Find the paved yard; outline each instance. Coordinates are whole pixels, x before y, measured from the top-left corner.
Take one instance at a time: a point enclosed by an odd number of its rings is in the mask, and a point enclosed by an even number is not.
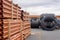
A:
[[[31,36],[30,36],[25,40],[60,40],[60,30],[49,31],[45,31],[40,29],[32,29],[31,32]]]

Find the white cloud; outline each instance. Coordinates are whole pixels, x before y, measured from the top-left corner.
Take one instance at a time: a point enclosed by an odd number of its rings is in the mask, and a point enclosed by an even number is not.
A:
[[[58,5],[56,4],[60,3],[60,0],[13,0],[14,3],[17,3],[23,7],[27,6],[25,7],[30,6],[39,5],[37,6],[41,5],[40,6],[44,5],[42,6],[49,5]]]
[[[53,13],[57,15],[60,15],[60,9],[55,7],[48,7],[38,6],[34,6],[34,7],[22,8],[28,12],[32,15],[39,15],[43,13]],[[58,9],[59,9],[59,10],[58,11]]]
[[[13,0],[14,3],[19,4],[22,8],[23,9],[28,12],[32,15],[39,15],[43,13],[55,13],[56,15],[60,15],[60,0]]]

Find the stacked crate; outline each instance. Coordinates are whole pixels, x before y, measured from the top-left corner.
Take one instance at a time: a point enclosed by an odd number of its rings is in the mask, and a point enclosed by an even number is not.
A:
[[[30,22],[24,21],[26,22],[22,22],[24,23],[23,28],[23,32],[22,30],[23,36],[23,38],[26,39],[30,34],[31,30],[30,26]]]
[[[9,24],[8,19],[9,17],[9,19],[13,17],[10,15],[12,15],[11,11],[12,13],[12,2],[8,0],[9,1],[4,0],[0,0],[0,25],[1,23],[0,28],[0,40],[7,40],[9,36],[9,34],[8,36],[9,32],[8,29],[9,31],[8,26]]]
[[[17,5],[12,3],[12,0],[0,0],[0,40],[22,40],[22,36],[21,27],[21,17],[20,19],[21,14],[19,13],[21,13],[20,9],[22,9]]]
[[[21,27],[21,23],[19,19],[15,20],[17,19],[3,19],[3,39],[4,39],[8,40],[6,39],[13,40],[17,40],[21,39],[22,40],[22,38],[19,38],[23,36],[20,34],[22,34],[20,29],[21,29],[20,25]]]
[[[22,31],[23,35],[23,39],[25,39],[31,34],[31,30],[29,18],[29,13],[23,11],[22,15],[23,13],[23,24],[22,22],[23,26],[23,30]]]
[[[21,29],[20,25],[21,27],[21,23],[19,19],[15,20],[17,19],[13,20],[10,22],[10,40],[21,40],[23,39],[19,37],[22,37],[21,33],[22,34],[20,29]]]
[[[21,15],[20,16],[21,13],[21,9],[20,11],[21,8],[16,4],[12,4],[12,18],[16,18],[20,19]]]
[[[11,2],[8,0],[0,0],[0,18],[12,18],[12,12],[11,14],[12,10],[12,2]]]

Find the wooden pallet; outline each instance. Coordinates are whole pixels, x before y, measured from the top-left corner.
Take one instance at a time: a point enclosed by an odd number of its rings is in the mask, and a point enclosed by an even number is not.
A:
[[[31,30],[29,18],[29,13],[23,11],[22,15],[23,15],[22,19],[23,17],[23,31],[22,29],[23,38],[24,40],[31,34]]]
[[[9,19],[0,19],[0,25],[1,23],[0,28],[0,40],[8,40],[6,39],[13,40],[18,40],[22,39],[22,35],[21,28],[21,24],[20,20],[14,19],[15,20]],[[21,38],[20,39],[20,37],[21,37]]]
[[[0,0],[0,18],[20,18],[21,13],[20,15],[21,12],[20,10],[21,8],[16,4],[12,3],[12,1],[6,0]]]
[[[12,2],[8,0],[0,0],[0,14],[1,12],[0,16],[2,16],[0,18],[11,18],[12,13],[11,15],[12,9]]]

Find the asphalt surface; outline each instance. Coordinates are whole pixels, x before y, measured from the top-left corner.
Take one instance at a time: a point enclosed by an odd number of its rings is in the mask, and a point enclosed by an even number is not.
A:
[[[43,30],[39,29],[31,29],[31,35],[25,40],[60,40],[60,30],[48,31]]]

